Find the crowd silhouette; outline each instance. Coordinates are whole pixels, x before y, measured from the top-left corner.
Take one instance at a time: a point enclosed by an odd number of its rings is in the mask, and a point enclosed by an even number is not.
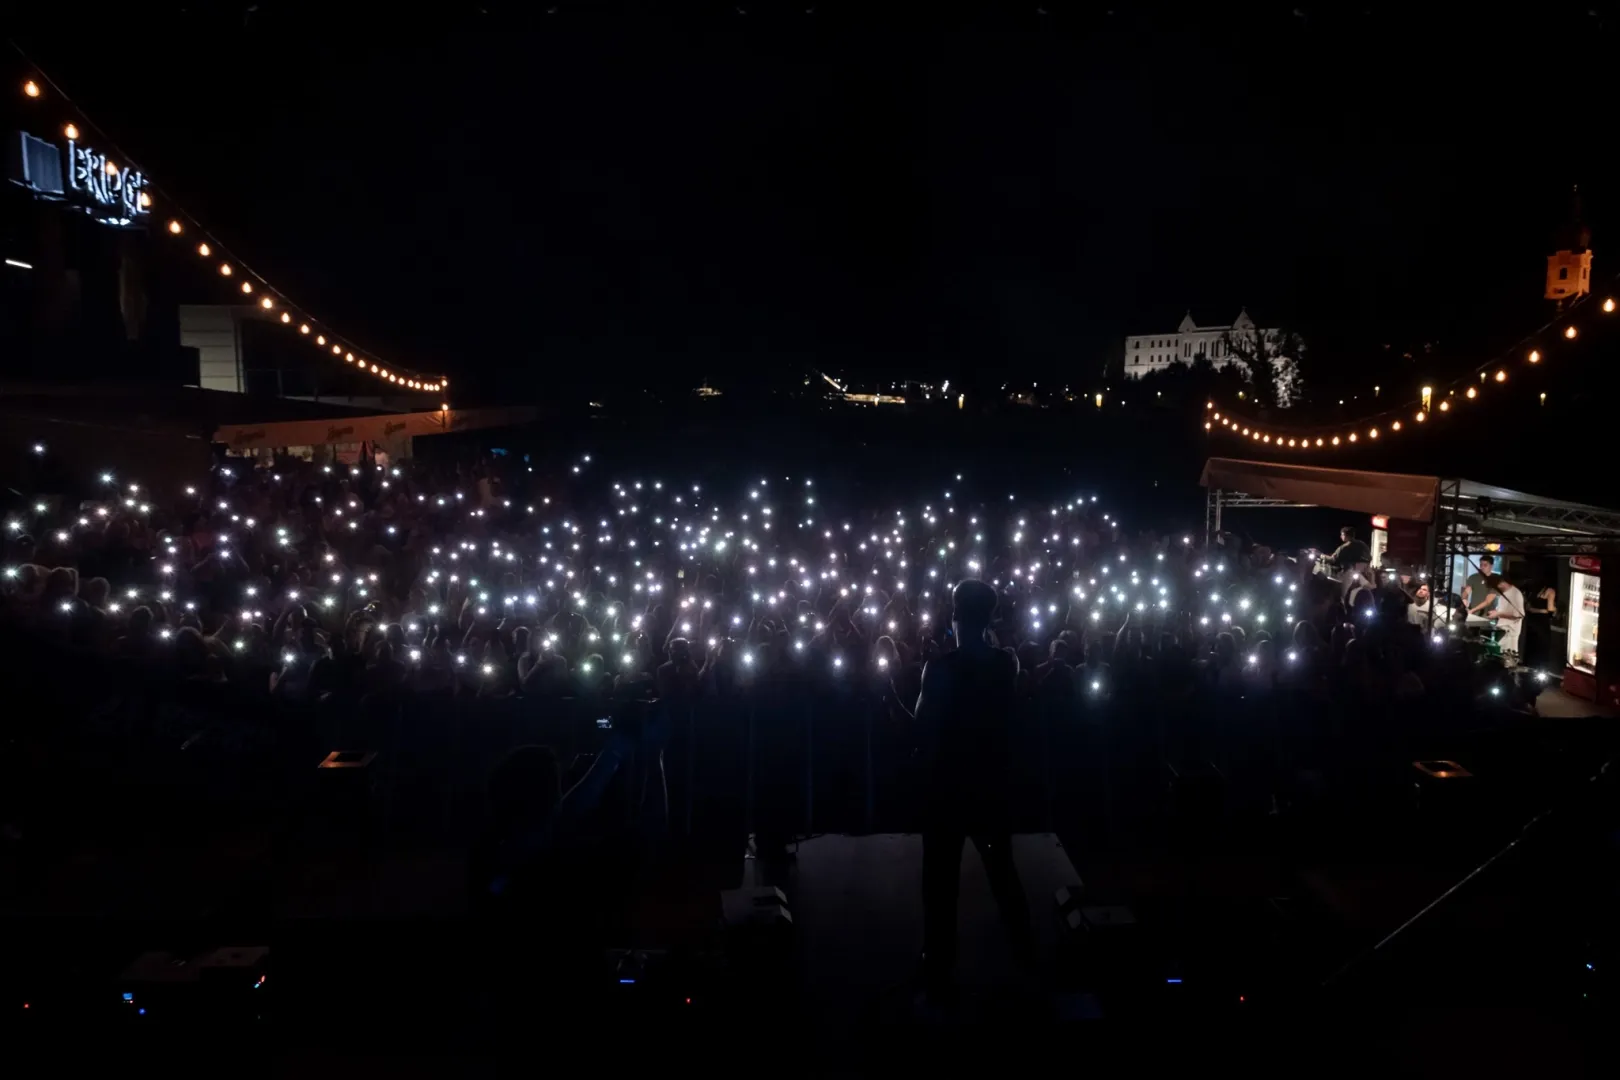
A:
[[[4,819],[13,836],[64,839],[85,817],[114,805],[148,821],[228,820],[285,807],[332,749],[374,749],[387,830],[456,835],[470,849],[469,907],[493,919],[597,927],[537,944],[589,953],[626,914],[603,899],[645,887],[647,866],[698,851],[733,859],[750,832],[767,852],[815,830],[922,832],[929,989],[949,992],[957,869],[966,839],[979,850],[1019,955],[1029,952],[1028,912],[1006,840],[1012,831],[1057,829],[1115,843],[1163,815],[1165,768],[1218,770],[1237,813],[1307,808],[1414,735],[1468,725],[1481,707],[1512,705],[1511,684],[1459,634],[1413,615],[1413,595],[1397,582],[1346,589],[1303,553],[1288,555],[1228,533],[1212,538],[1132,522],[1085,491],[1019,493],[955,474],[887,506],[834,477],[770,474],[713,484],[654,468],[607,477],[583,454],[538,481],[526,464],[494,458],[456,467],[413,462],[222,458],[209,474],[164,491],[115,472],[79,479],[82,489],[27,494],[7,512],[1,625],[53,722],[13,710]],[[94,777],[79,787],[41,779],[44,761]],[[211,754],[202,776],[178,764],[180,747]]]

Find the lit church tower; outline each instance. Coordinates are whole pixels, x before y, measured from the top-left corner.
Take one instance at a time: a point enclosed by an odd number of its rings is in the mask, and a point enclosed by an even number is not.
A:
[[[1590,293],[1592,256],[1589,231],[1582,219],[1579,195],[1577,187],[1573,192],[1570,219],[1555,235],[1555,252],[1548,256],[1545,294],[1545,298],[1556,302],[1560,310],[1570,301]]]

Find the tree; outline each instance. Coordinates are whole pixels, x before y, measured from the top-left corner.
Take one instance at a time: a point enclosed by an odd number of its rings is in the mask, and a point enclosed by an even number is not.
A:
[[[1248,390],[1243,374],[1235,364],[1217,368],[1205,353],[1199,352],[1186,363],[1175,363],[1146,374],[1136,380],[1133,394],[1153,403],[1174,407],[1196,403],[1199,408],[1207,400],[1236,401],[1238,392]]]
[[[1223,337],[1226,353],[1245,370],[1257,403],[1263,408],[1288,407],[1300,399],[1303,389],[1298,373],[1299,358],[1304,355],[1304,343],[1296,333],[1280,330],[1263,333],[1257,330],[1234,333],[1229,331]]]

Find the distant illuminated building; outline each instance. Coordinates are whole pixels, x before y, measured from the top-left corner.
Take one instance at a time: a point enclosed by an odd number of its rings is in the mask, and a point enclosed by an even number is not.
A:
[[[837,380],[823,372],[815,372],[833,392],[827,396],[832,400],[863,405],[905,405],[908,399],[903,394],[895,393],[852,391],[848,385]],[[906,383],[907,386],[922,385]]]
[[[1544,298],[1558,302],[1560,309],[1566,302],[1591,293],[1590,273],[1592,264],[1590,232],[1582,220],[1581,205],[1577,189],[1572,195],[1571,218],[1554,238],[1555,251],[1548,258]]]
[[[1244,308],[1231,325],[1198,326],[1187,313],[1174,333],[1126,338],[1124,353],[1124,375],[1130,380],[1177,365],[1190,365],[1199,356],[1205,357],[1218,369],[1241,360],[1233,354],[1230,345],[1232,339],[1275,341],[1280,337],[1280,330],[1258,328]],[[1274,358],[1273,363],[1277,370],[1279,404],[1287,405],[1294,388],[1293,361],[1286,358]]]

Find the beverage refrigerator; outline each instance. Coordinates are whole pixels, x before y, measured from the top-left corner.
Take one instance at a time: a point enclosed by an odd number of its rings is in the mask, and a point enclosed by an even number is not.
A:
[[[1572,559],[1567,611],[1566,665],[1561,688],[1574,696],[1593,701],[1598,699],[1597,655],[1600,602],[1600,566],[1596,558],[1578,556]]]

